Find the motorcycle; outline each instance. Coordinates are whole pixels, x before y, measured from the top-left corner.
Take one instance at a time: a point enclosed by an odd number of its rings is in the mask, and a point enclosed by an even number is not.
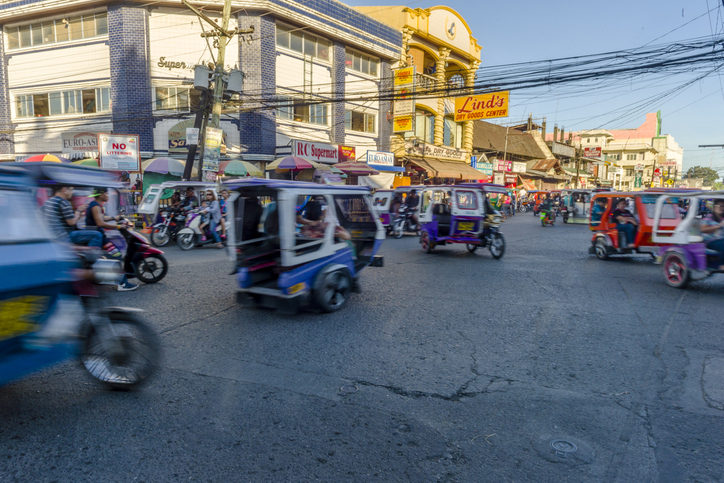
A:
[[[164,256],[164,252],[150,246],[150,242],[146,237],[132,229],[129,221],[124,219],[123,225],[119,231],[125,240],[126,246],[126,252],[123,258],[123,270],[128,278],[137,278],[141,281],[148,284],[158,282],[166,276],[168,269],[168,263]],[[117,248],[112,245],[111,250]]]
[[[412,218],[415,213],[415,210],[408,210],[407,205],[403,204],[398,208],[398,212],[393,221],[393,232],[395,239],[401,239],[405,232],[413,232],[417,233],[420,229],[419,224],[415,224]]]
[[[548,225],[554,226],[555,222],[555,216],[554,212],[545,211],[541,211],[540,214],[541,225],[544,227]]]
[[[200,227],[202,217],[199,210],[191,210],[187,215],[186,226],[177,233],[177,245],[183,250],[189,250],[197,246],[202,246],[217,243],[209,230],[208,225],[202,234]],[[220,224],[216,226],[216,230],[220,235],[221,229]]]
[[[150,242],[156,247],[164,247],[172,240],[176,240],[178,232],[185,223],[186,217],[179,210],[171,210],[161,213],[163,221],[154,225],[150,235]]]
[[[526,200],[519,203],[518,210],[521,213],[526,213],[528,210],[533,208],[534,204],[534,203],[529,200]]]

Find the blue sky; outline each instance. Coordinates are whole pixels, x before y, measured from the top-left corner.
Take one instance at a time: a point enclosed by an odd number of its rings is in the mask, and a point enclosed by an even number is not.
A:
[[[453,8],[465,18],[482,48],[482,65],[497,65],[597,53],[639,47],[700,16],[704,16],[658,40],[656,44],[716,34],[724,35],[724,0],[707,0],[679,0],[610,0],[606,2],[586,2],[563,0],[553,2],[448,0],[445,4],[425,1],[401,2],[346,0],[348,5],[404,5],[414,8],[426,8],[441,4]],[[636,127],[644,122],[645,112],[662,111],[662,133],[671,134],[684,149],[684,168],[697,165],[720,167],[724,175],[724,148],[700,149],[699,144],[724,144],[724,72],[721,79],[712,75],[693,85],[675,97],[649,105],[642,111],[628,113],[631,105],[693,78],[693,74],[670,77],[666,79],[643,76],[608,89],[605,93],[587,89],[572,97],[570,85],[548,90],[511,92],[511,117],[499,120],[503,123],[526,118],[530,112],[536,118],[546,117],[549,132],[555,123],[569,131],[601,127],[613,129]]]

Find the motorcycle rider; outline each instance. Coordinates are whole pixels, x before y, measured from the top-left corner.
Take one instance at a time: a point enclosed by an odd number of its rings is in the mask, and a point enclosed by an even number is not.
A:
[[[109,198],[108,188],[96,188],[91,196],[96,199],[90,203],[86,215],[86,227],[89,229],[95,229],[103,234],[103,248],[110,257],[118,260],[122,259],[122,254],[115,245],[109,240],[105,236],[103,229],[121,229],[124,225],[107,223],[112,220],[117,221],[121,219],[120,214],[113,217],[105,215],[104,207],[101,203],[107,202]],[[118,291],[131,291],[137,289],[138,285],[132,284],[128,281],[126,275],[118,286]]]
[[[545,193],[541,196],[543,197],[542,201],[540,205],[540,212],[544,214],[549,220],[553,221],[555,220],[553,210],[553,205],[551,199]]]
[[[416,214],[419,204],[419,197],[417,194],[417,190],[412,189],[404,202],[407,206],[408,212],[416,228],[418,226],[418,220]]]
[[[181,204],[182,211],[188,211],[195,208],[199,206],[198,200],[192,187],[188,187],[186,190],[186,194],[185,198]]]
[[[60,240],[79,245],[101,248],[103,239],[103,235],[93,230],[79,230],[76,225],[82,215],[82,213],[86,208],[85,204],[74,211],[70,202],[73,195],[73,187],[59,185],[53,188],[53,196],[47,200],[43,207],[43,213],[46,221],[53,234]]]

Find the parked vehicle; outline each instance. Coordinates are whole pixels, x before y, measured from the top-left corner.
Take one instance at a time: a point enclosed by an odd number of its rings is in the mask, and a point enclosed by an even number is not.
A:
[[[707,247],[699,227],[701,226],[703,211],[708,210],[702,201],[710,201],[714,199],[724,199],[724,191],[700,191],[681,194],[663,194],[656,201],[652,237],[653,241],[661,245],[655,262],[662,265],[664,277],[668,285],[677,288],[685,288],[690,282],[705,279],[717,273],[724,273],[721,269],[722,254]],[[688,207],[685,217],[671,230],[669,220],[675,219],[679,212],[674,210],[679,200],[685,200]]]
[[[153,374],[159,359],[160,345],[156,336],[140,315],[138,310],[103,306],[100,289],[107,284],[115,287],[123,277],[119,261],[100,259],[98,249],[81,248],[83,256],[79,258],[72,247],[54,241],[34,207],[36,199],[32,190],[51,186],[55,183],[80,187],[118,186],[107,173],[97,169],[53,163],[37,163],[32,169],[0,166],[0,218],[4,227],[0,232],[0,369],[0,386],[72,358],[78,358],[91,375],[111,388],[126,389],[144,382]]]
[[[599,259],[604,260],[613,255],[633,255],[641,253],[649,254],[653,258],[659,250],[660,244],[652,239],[655,205],[662,192],[613,192],[609,191],[596,193],[591,201],[589,229],[593,232],[589,254],[595,254]],[[633,215],[638,224],[633,240],[627,240],[628,246],[622,242],[622,237],[617,227],[617,222],[612,215],[618,201],[629,198],[633,200]],[[662,217],[659,228],[660,231],[673,231],[679,223],[681,218],[675,205],[669,204],[667,211],[667,218]]]
[[[581,224],[589,224],[590,213],[591,191],[584,189],[575,189],[573,190],[567,190],[563,192],[561,211],[562,218],[564,223]]]
[[[489,247],[493,256],[498,259],[503,256],[505,249],[505,239],[499,231],[502,216],[492,206],[486,194],[504,194],[507,190],[502,186],[475,184],[462,184],[451,186],[429,186],[422,189],[421,198],[420,223],[421,227],[420,244],[425,253],[431,253],[435,247],[450,244],[465,244],[470,253],[476,251],[478,247]]]
[[[236,278],[238,285],[237,300],[240,304],[273,308],[292,314],[303,307],[312,307],[327,313],[342,309],[348,302],[351,292],[358,288],[360,272],[367,266],[382,266],[384,260],[376,254],[385,236],[384,229],[372,206],[373,200],[369,188],[361,186],[337,186],[279,180],[251,179],[230,182],[224,185],[230,191],[229,216],[234,222],[227,233],[229,252],[236,265]]]

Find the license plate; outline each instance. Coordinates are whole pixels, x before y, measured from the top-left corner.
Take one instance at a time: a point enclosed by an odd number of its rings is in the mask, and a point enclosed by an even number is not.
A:
[[[302,282],[289,287],[288,292],[289,296],[300,292],[306,289],[306,283]]]
[[[473,230],[475,223],[473,222],[459,222],[458,225],[458,230],[463,231],[469,231]]]
[[[33,296],[29,295],[1,301],[0,302],[0,340],[8,339],[37,330],[39,326],[36,322],[36,316],[46,311],[47,297],[41,296]]]

